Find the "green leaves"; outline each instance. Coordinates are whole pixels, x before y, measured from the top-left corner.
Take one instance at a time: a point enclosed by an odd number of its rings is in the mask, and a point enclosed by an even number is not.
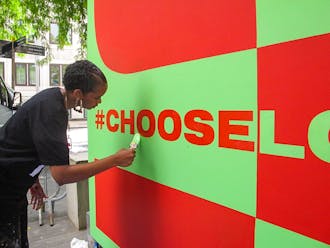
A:
[[[81,48],[79,51],[79,57],[85,57],[87,33],[87,0],[0,0],[0,39],[9,40],[15,40],[23,36],[31,37],[39,39],[46,44],[47,42],[48,33],[50,30],[50,23],[57,23],[59,27],[59,31],[57,39],[59,48],[62,48],[68,44],[68,33],[72,31],[78,32],[81,44]]]

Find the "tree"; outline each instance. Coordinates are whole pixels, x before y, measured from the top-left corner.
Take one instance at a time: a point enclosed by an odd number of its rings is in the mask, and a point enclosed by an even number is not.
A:
[[[45,46],[49,47],[46,37],[48,32],[50,31],[50,23],[58,23],[59,29],[58,40],[57,40],[59,48],[63,48],[67,42],[68,32],[72,30],[78,33],[80,38],[81,46],[79,53],[79,57],[85,57],[86,53],[87,25],[87,0],[0,0],[0,39],[9,40],[13,41],[23,36],[31,37],[42,40]]]

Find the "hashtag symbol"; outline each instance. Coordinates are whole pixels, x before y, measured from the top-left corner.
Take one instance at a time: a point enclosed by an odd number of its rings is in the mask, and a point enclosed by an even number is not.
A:
[[[102,129],[104,122],[103,120],[104,118],[103,110],[97,110],[97,114],[95,115],[96,119],[95,120],[96,128],[98,129]]]

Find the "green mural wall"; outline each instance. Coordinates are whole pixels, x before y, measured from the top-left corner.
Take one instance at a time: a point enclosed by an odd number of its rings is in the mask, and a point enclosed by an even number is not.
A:
[[[88,57],[105,72],[110,87],[98,107],[88,112],[89,148],[89,161],[101,158],[129,145],[134,133],[139,132],[142,137],[134,164],[127,168],[114,168],[89,180],[92,236],[104,247],[195,247],[320,248],[329,247],[330,241],[329,191],[330,187],[330,118],[329,114],[330,70],[329,65],[330,43],[330,4],[327,0],[307,1],[235,1],[195,0],[183,4],[175,1],[155,1],[145,0],[134,3],[127,1],[88,0]]]

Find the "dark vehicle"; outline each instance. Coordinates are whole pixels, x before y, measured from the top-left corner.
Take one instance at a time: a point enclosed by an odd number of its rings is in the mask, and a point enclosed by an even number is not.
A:
[[[5,84],[1,76],[0,77],[0,127],[4,125],[11,116],[12,116],[22,103],[22,96],[20,92],[16,92]]]

